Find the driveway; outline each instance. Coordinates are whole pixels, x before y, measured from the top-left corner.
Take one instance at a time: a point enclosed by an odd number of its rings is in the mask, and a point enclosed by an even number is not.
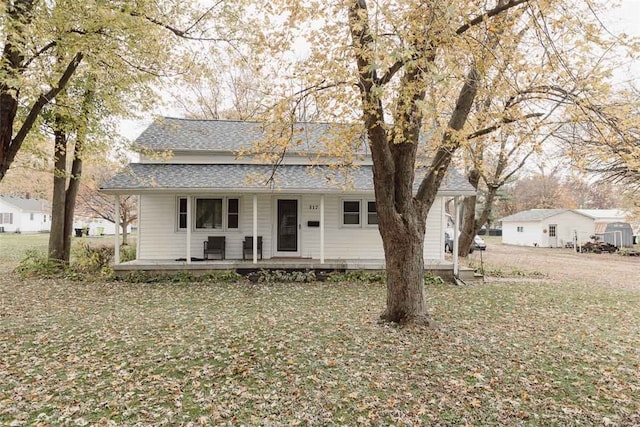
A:
[[[488,249],[482,253],[483,262],[487,265],[499,268],[541,272],[547,274],[550,279],[561,281],[596,282],[606,285],[629,287],[640,290],[640,257],[630,257],[617,254],[606,254],[576,253],[572,249],[528,247],[502,245],[499,238],[491,237],[486,238]],[[480,252],[476,251],[471,255],[470,260],[477,264],[480,260]]]

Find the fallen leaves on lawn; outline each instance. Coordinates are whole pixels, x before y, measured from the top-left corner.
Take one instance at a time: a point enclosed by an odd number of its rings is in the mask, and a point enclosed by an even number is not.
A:
[[[46,280],[22,282],[10,274],[0,280],[1,303],[0,308],[0,424],[13,425],[304,425],[347,424],[372,425],[519,425],[580,424],[625,425],[640,424],[640,373],[639,364],[640,293],[574,283],[498,283],[466,287],[430,285],[428,298],[432,313],[442,327],[441,331],[407,330],[376,322],[384,304],[385,286],[361,284],[290,284],[248,285],[85,283]]]

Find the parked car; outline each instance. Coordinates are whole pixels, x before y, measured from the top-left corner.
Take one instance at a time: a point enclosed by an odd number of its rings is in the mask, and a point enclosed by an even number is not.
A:
[[[453,249],[453,237],[451,232],[447,231],[445,231],[444,235],[445,239],[444,248],[445,252],[450,253],[452,253]],[[477,246],[476,239],[480,240],[483,246],[480,250],[484,250],[486,247],[486,243],[478,236],[477,235],[474,239],[474,243],[470,249],[469,253],[473,253],[474,249],[476,248],[480,248],[481,247]]]
[[[474,245],[475,249],[482,250],[486,250],[487,246],[486,243],[483,239],[483,238],[478,235],[477,234],[474,238]]]

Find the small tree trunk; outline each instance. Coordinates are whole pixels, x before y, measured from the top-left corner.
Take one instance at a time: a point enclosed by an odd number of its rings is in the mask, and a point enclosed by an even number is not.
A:
[[[123,221],[120,226],[122,230],[122,245],[127,245],[128,243],[128,237],[127,228],[128,224],[127,223]]]
[[[474,229],[475,227],[475,213],[477,197],[475,195],[465,197],[463,201],[463,217],[462,226],[458,242],[458,256],[463,257],[468,256],[471,251],[471,249],[476,232]]]
[[[52,207],[51,228],[49,239],[48,252],[49,259],[61,262],[66,262],[64,252],[65,216],[66,180],[66,163],[67,143],[65,131],[60,130],[54,130],[55,139],[54,158],[55,159]]]
[[[464,212],[461,232],[458,243],[458,256],[463,257],[467,257],[471,251],[471,247],[473,244],[473,239],[477,233],[476,226],[476,208],[477,196],[471,196],[465,197],[463,203],[463,208]],[[478,170],[474,169],[469,171],[468,180],[475,190],[477,191],[481,176]]]
[[[64,253],[64,259],[67,264],[70,260],[71,248],[71,240],[76,200],[79,189],[82,170],[82,161],[80,157],[81,146],[79,141],[76,141],[74,152],[74,158],[71,171],[71,175],[66,193],[65,201],[64,222]]]

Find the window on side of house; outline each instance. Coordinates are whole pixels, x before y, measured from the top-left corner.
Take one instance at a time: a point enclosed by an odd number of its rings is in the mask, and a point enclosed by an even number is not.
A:
[[[222,203],[223,199],[219,198],[197,198],[195,210],[196,214],[195,225],[195,229],[223,229],[223,205]]]
[[[181,197],[178,200],[178,219],[177,217],[178,225],[178,230],[185,230],[187,227],[187,198]]]
[[[522,232],[524,231],[524,227],[522,226],[517,226],[517,232]]]
[[[343,226],[356,226],[360,225],[360,201],[346,200],[343,203]]]
[[[13,214],[11,213],[0,213],[0,224],[12,224]]]
[[[376,208],[376,202],[374,201],[368,201],[367,204],[367,224],[370,225],[378,225],[378,218]]]
[[[34,213],[30,213],[30,220],[33,221],[34,219]]]
[[[228,198],[227,201],[227,229],[239,229],[239,199],[235,198]]]

